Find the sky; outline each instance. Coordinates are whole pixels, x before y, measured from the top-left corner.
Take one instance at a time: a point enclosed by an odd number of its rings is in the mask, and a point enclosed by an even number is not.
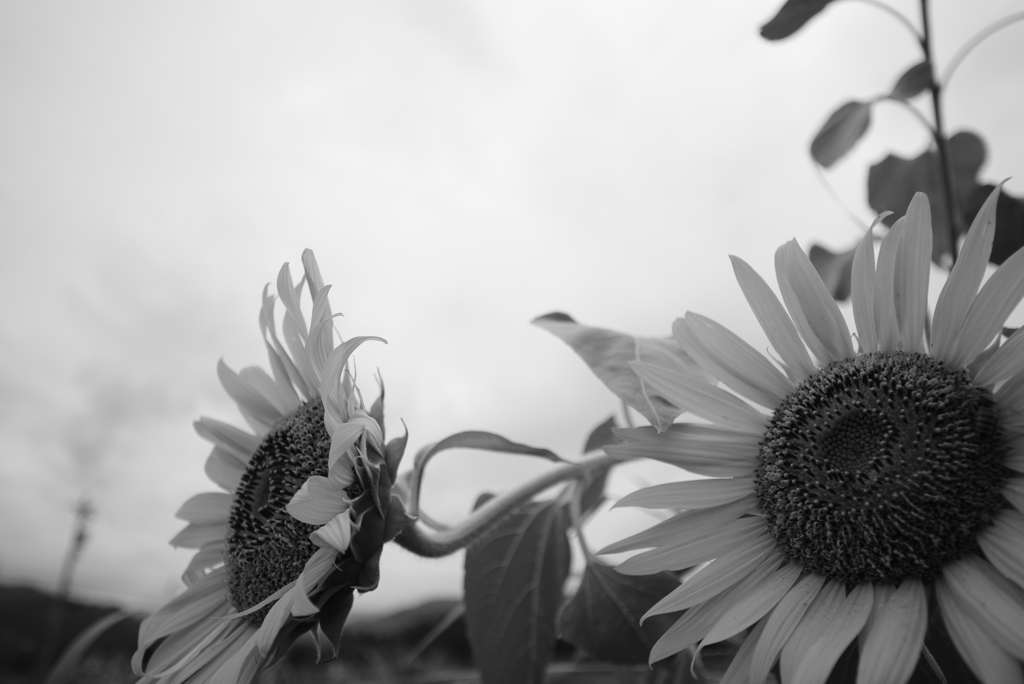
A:
[[[355,360],[365,379],[379,370],[387,389],[387,431],[409,430],[409,453],[462,430],[488,430],[574,459],[591,429],[621,408],[563,342],[529,322],[539,315],[560,310],[585,323],[645,336],[668,337],[673,320],[690,310],[712,316],[761,348],[767,346],[733,279],[727,255],[740,255],[772,282],[773,250],[789,239],[847,250],[873,215],[866,201],[866,169],[890,152],[916,157],[928,137],[912,116],[895,104],[879,104],[867,137],[821,180],[806,151],[816,131],[840,103],[884,93],[920,56],[906,28],[868,3],[836,2],[791,39],[769,44],[757,34],[781,0],[737,0],[729,3],[631,2],[271,2],[20,2],[0,0],[0,514],[0,582],[53,588],[71,535],[76,503],[84,496],[96,506],[72,589],[77,598],[150,611],[182,590],[180,576],[192,553],[166,544],[183,525],[173,513],[192,494],[215,489],[202,472],[209,448],[191,429],[199,415],[244,424],[215,377],[218,358],[235,368],[266,364],[257,321],[261,291],[287,260],[298,273],[303,248],[315,250],[344,336],[378,335],[389,343],[360,347]],[[1001,31],[969,56],[945,91],[946,128],[979,132],[989,147],[982,176],[1024,196],[1024,23]],[[424,484],[423,509],[450,523],[463,518],[480,491],[501,491],[549,466],[521,458],[452,451],[432,462]],[[381,588],[357,600],[356,611],[370,615],[461,592],[461,556],[426,561],[389,546],[383,558]],[[940,70],[971,35],[1022,6],[1019,0],[932,3],[933,42]],[[599,514],[587,535],[599,547],[654,520],[634,511]],[[655,464],[620,469],[608,489],[613,499],[646,484],[688,476]],[[916,24],[918,3],[893,0]]]

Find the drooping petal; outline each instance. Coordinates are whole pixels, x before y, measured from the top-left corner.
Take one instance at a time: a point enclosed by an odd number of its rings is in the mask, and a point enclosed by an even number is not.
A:
[[[912,676],[921,652],[928,623],[927,598],[923,583],[917,578],[905,579],[889,599],[878,606],[879,593],[876,589],[876,608],[862,645],[856,684],[905,684]]]
[[[624,507],[687,509],[709,508],[731,502],[754,493],[753,480],[749,478],[694,480],[657,485],[635,491],[624,497],[614,504],[613,508]]]
[[[202,417],[192,425],[198,435],[209,442],[224,449],[233,455],[246,465],[261,443],[259,438],[240,429],[218,420],[206,417]]]
[[[223,387],[228,394],[236,403],[240,411],[254,429],[265,434],[281,416],[280,412],[254,388],[226,365],[221,358],[217,366],[217,373]]]
[[[783,648],[824,586],[826,579],[820,575],[812,574],[803,578],[790,590],[769,615],[763,635],[756,646],[751,659],[750,674],[750,682],[764,682]]]
[[[711,320],[689,312],[684,319],[678,319],[673,326],[673,334],[677,343],[704,368],[737,393],[768,408],[774,408],[793,390],[794,384],[762,355],[725,328]]]
[[[205,472],[212,481],[229,493],[234,493],[246,467],[236,456],[219,446],[215,446],[211,452],[205,464]]]
[[[916,192],[907,210],[904,229],[899,242],[894,281],[894,299],[896,314],[899,326],[903,351],[924,351],[924,326],[927,313],[927,299],[932,251],[932,232],[929,200],[924,193]]]
[[[767,577],[734,604],[711,629],[701,643],[701,648],[706,644],[718,642],[731,637],[757,622],[766,615],[782,600],[797,581],[801,573],[800,565],[788,564]]]
[[[1003,509],[998,512],[994,518],[992,525],[983,529],[978,536],[978,542],[988,561],[1005,576],[1015,582],[1024,591],[1024,546],[1021,542],[1024,537],[1024,515],[1015,510]]]
[[[875,264],[873,231],[880,218],[872,224],[859,243],[855,251],[851,275],[851,297],[855,323],[860,344],[860,353],[870,353],[876,351],[878,346],[875,324],[874,288],[875,274]]]
[[[967,556],[944,566],[943,575],[953,601],[1002,648],[1018,659],[1024,660],[1024,599],[1019,589],[999,573],[987,562],[975,556]]]
[[[351,541],[352,531],[350,518],[347,512],[336,516],[326,524],[311,534],[311,539],[320,546],[329,547],[340,553],[344,553],[348,548]]]
[[[197,549],[211,542],[225,539],[227,535],[227,523],[214,523],[212,524],[189,524],[169,541],[172,546],[180,548],[193,548]]]
[[[223,563],[223,554],[227,543],[223,540],[218,540],[204,545],[194,556],[183,574],[182,578],[187,587],[191,587],[200,579],[206,576],[208,572]]]
[[[856,586],[838,607],[834,616],[825,624],[817,637],[797,664],[792,680],[792,684],[825,684],[839,658],[856,637],[865,624],[871,611],[873,599],[873,588],[870,582],[862,582]]]
[[[791,378],[796,382],[801,382],[818,371],[808,353],[791,318],[763,278],[743,260],[734,256],[730,256],[737,280],[750,306],[772,346],[780,356]]]
[[[710,529],[703,529],[696,532],[688,531],[680,534],[671,541],[651,550],[633,556],[618,565],[615,570],[626,575],[646,575],[664,571],[676,571],[694,567],[704,562],[720,557],[734,549],[744,547],[751,540],[763,534],[765,529],[763,521],[755,517],[750,517],[736,520],[726,525]]]
[[[279,418],[289,413],[297,407],[297,404],[292,406],[290,398],[286,393],[281,391],[274,379],[261,368],[257,367],[246,367],[239,371],[239,378],[273,407]]]
[[[289,263],[284,263],[279,272],[277,282],[277,289],[278,295],[285,307],[285,320],[290,321],[300,340],[304,343],[307,338],[308,330],[301,310],[300,297],[303,280],[298,287],[292,285]],[[296,356],[293,350],[293,357]]]
[[[630,365],[640,378],[651,386],[666,399],[678,407],[719,425],[753,433],[763,432],[766,417],[740,398],[702,380],[657,366],[643,362],[631,362]]]
[[[795,240],[790,240],[776,251],[776,268],[778,281],[783,298],[793,320],[805,341],[822,365],[832,362],[854,357],[849,329],[836,303],[808,258]]]
[[[699,604],[730,588],[747,576],[773,553],[777,553],[775,540],[770,534],[764,533],[749,544],[732,549],[713,561],[687,580],[679,587],[649,609],[645,616],[673,612]]]
[[[143,651],[156,640],[188,627],[205,618],[224,604],[227,600],[226,570],[221,568],[211,572],[145,619],[139,628],[139,647]]]
[[[745,513],[755,511],[757,504],[756,497],[752,496],[716,508],[695,510],[678,514],[641,532],[613,543],[600,550],[597,554],[607,554],[661,546],[674,542],[684,534],[698,535],[702,532],[725,525],[735,520]]]
[[[295,599],[291,608],[291,615],[297,617],[306,617],[316,613],[320,610],[307,598],[317,591],[323,581],[334,570],[334,562],[337,552],[332,548],[320,548],[311,556],[296,581],[295,594]]]
[[[652,428],[647,427],[616,431],[617,435],[626,439],[626,443],[606,446],[604,451],[613,457],[634,458],[649,458],[673,464],[699,475],[711,477],[732,477],[752,474],[759,449],[759,437],[748,433],[703,425],[677,424],[666,432],[658,433]]]
[[[181,506],[175,515],[179,519],[196,524],[202,524],[227,523],[232,501],[232,495],[222,492],[207,492],[194,495]]]
[[[982,628],[954,598],[948,584],[941,576],[935,586],[938,606],[953,643],[970,668],[984,684],[1021,684],[1024,680],[1019,663],[1009,654],[997,645],[988,631]]]
[[[932,355],[944,361],[951,361],[951,355],[957,335],[981,284],[990,256],[994,237],[997,200],[1002,182],[989,196],[976,216],[968,232],[955,264],[938,298],[934,314],[931,350]]]

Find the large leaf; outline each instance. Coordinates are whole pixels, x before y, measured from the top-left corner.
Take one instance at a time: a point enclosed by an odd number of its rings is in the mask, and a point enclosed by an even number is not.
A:
[[[817,14],[823,10],[832,0],[788,0],[775,16],[769,22],[762,26],[760,33],[762,37],[768,40],[777,40],[785,38],[793,34]]]
[[[646,664],[652,646],[675,621],[677,614],[653,616],[640,625],[640,620],[649,608],[679,586],[679,582],[671,573],[663,572],[652,575],[632,576],[623,575],[609,567],[595,562],[587,565],[578,590],[571,600],[567,602],[559,616],[558,624],[561,637],[599,661],[624,665]]]
[[[827,168],[844,156],[866,132],[870,124],[871,104],[857,101],[852,101],[844,104],[832,114],[812,141],[810,152],[817,163]]]
[[[870,168],[868,178],[868,201],[872,209],[879,213],[887,211],[894,213],[883,221],[890,226],[900,217],[904,216],[911,200],[916,192],[923,192],[929,196],[933,230],[933,261],[941,264],[943,255],[952,253],[945,191],[938,152],[930,149],[913,159],[905,159],[892,154]],[[984,142],[974,133],[960,132],[948,140],[954,184],[961,210],[969,206],[978,186],[977,177],[986,155]],[[970,224],[970,216],[961,216],[961,225],[965,231]]]
[[[605,500],[604,492],[611,465],[590,470],[580,483],[582,490],[580,494],[580,513],[585,517],[594,511]],[[605,446],[618,443],[623,440],[612,432],[616,426],[614,416],[611,416],[595,428],[588,437],[582,453],[586,454],[601,449]]]
[[[581,325],[564,313],[552,313],[535,319],[533,323],[556,335],[568,344],[584,360],[599,379],[626,404],[639,412],[660,432],[665,431],[682,411],[667,400],[648,389],[630,366],[631,361],[642,361],[694,376],[707,377],[697,364],[670,339],[641,338],[605,329]]]
[[[556,501],[529,503],[500,523],[497,527],[467,550],[465,564],[465,593],[467,634],[484,684],[527,684],[543,682],[547,665],[553,654],[556,642],[555,619],[563,598],[563,587],[569,569],[570,551],[567,533],[569,522],[564,505]]]
[[[916,96],[932,85],[932,70],[929,62],[925,61],[912,66],[900,77],[890,93],[889,97],[897,100],[906,101]]]

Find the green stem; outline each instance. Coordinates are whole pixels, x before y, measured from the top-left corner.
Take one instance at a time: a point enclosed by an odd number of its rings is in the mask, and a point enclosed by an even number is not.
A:
[[[432,531],[420,523],[415,522],[406,527],[395,540],[402,547],[422,557],[443,557],[468,546],[483,536],[520,506],[541,492],[559,483],[579,479],[593,469],[621,462],[621,458],[612,457],[603,453],[576,463],[560,466],[538,477],[499,497],[492,499],[475,511],[462,523],[449,529]]]
[[[935,125],[934,136],[938,149],[943,182],[949,229],[950,248],[953,264],[955,264],[957,255],[957,239],[961,232],[961,218],[958,198],[953,177],[952,162],[947,138],[944,132],[941,102],[941,85],[934,75],[931,47],[928,8],[928,0],[921,0],[922,30],[921,44],[925,55],[925,60],[932,74],[930,86],[931,90]]]

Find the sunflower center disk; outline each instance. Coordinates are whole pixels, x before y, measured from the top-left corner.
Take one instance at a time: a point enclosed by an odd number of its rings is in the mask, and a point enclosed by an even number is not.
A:
[[[847,582],[878,581],[897,583],[907,577],[935,578],[941,567],[974,547],[977,530],[989,522],[1002,501],[1000,491],[1006,475],[995,404],[989,392],[971,384],[966,371],[954,371],[932,357],[920,353],[880,352],[832,363],[802,383],[777,408],[768,423],[755,470],[755,491],[767,525],[785,556],[810,571]]]
[[[324,423],[322,402],[318,398],[305,404],[284,418],[269,432],[252,457],[236,491],[230,512],[225,563],[227,570],[230,600],[236,609],[243,611],[257,604],[299,576],[307,560],[318,550],[308,537],[317,527],[296,520],[287,513],[286,507],[295,493],[311,475],[327,476],[330,438]],[[270,609],[266,606],[243,617],[255,626],[259,626]]]

